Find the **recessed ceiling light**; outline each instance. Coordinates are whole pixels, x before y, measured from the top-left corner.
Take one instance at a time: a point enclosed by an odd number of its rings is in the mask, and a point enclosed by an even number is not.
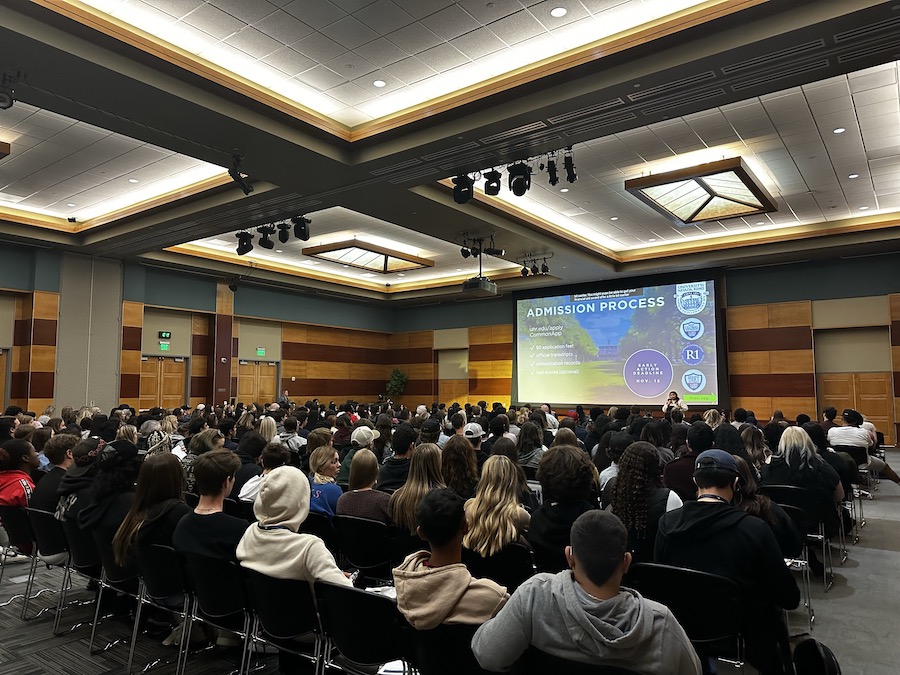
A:
[[[758,221],[757,220],[756,225],[761,226],[765,224],[765,221]]]
[[[67,203],[66,206],[69,207],[74,207],[77,205],[74,203]]]
[[[349,268],[349,265],[346,264],[342,264],[342,267],[345,268]]]
[[[561,18],[567,14],[567,9],[563,7],[554,7],[550,12],[551,16],[557,18]]]
[[[569,192],[569,188],[561,188],[560,191],[562,193],[567,193]]]
[[[855,179],[859,177],[859,174],[855,173],[852,173],[848,175],[849,180],[850,179]]]
[[[283,249],[276,249],[275,252],[278,253],[283,253]]]
[[[396,275],[399,277],[401,277],[401,278],[406,276],[407,275],[401,273]]]
[[[456,268],[456,271],[463,271],[463,268]]]
[[[615,216],[610,218],[611,221],[617,221],[619,218]]]
[[[650,238],[649,237],[648,242],[655,242],[656,240],[656,238]]]
[[[128,181],[130,183],[135,184],[139,182],[139,180],[134,178],[129,178]]]
[[[867,210],[870,208],[867,206],[863,206],[858,208],[860,209],[858,210]]]
[[[376,87],[378,88],[382,88],[386,86],[386,82],[382,80],[374,80],[372,84]]]
[[[845,132],[847,130],[846,129],[842,127],[838,127],[834,129],[833,128],[833,133],[836,134],[841,134]]]

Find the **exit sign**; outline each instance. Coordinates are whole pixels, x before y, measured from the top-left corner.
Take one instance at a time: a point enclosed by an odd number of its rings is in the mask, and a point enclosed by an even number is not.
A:
[[[159,331],[158,336],[159,340],[170,340],[172,336],[170,331]]]
[[[169,351],[170,347],[170,343],[168,342],[159,342],[159,347],[160,351]]]
[[[263,347],[257,347],[256,350],[256,355],[259,356],[265,356],[267,350]]]

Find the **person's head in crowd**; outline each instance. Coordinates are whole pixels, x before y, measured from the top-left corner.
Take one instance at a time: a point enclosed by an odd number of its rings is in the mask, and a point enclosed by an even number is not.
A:
[[[187,435],[191,437],[200,433],[208,428],[208,424],[205,418],[201,417],[194,417],[188,422]]]
[[[22,439],[29,440],[33,434],[38,428],[34,425],[29,423],[27,424],[20,424],[13,433],[13,437],[20,440]]]
[[[542,455],[537,470],[536,477],[542,488],[544,503],[557,502],[570,503],[588,500],[594,478],[594,468],[586,452],[572,446],[557,446],[550,449]]]
[[[98,473],[94,480],[93,493],[94,503],[99,502],[110,496],[132,491],[142,463],[142,458],[138,453],[136,445],[126,440],[119,440],[103,445],[97,460]]]
[[[267,444],[263,449],[258,462],[262,466],[264,474],[275,468],[291,463],[291,458],[290,450],[279,441],[274,441]]]
[[[178,429],[178,418],[174,415],[165,415],[160,421],[160,430],[167,435],[171,435],[177,433]]]
[[[560,420],[559,425],[560,429],[564,428],[569,429],[573,431],[579,426],[575,417],[565,416]]]
[[[310,482],[298,468],[291,466],[282,466],[269,471],[259,482],[259,491],[253,509],[260,526],[267,527],[282,527],[296,533],[308,516],[310,507]]]
[[[699,421],[703,421],[703,417],[700,413],[696,412],[691,414],[690,418],[688,420],[689,424],[692,424]]]
[[[535,424],[541,431],[546,430],[548,426],[547,417],[541,412],[536,412],[529,413],[528,419],[531,423]]]
[[[504,455],[493,455],[485,461],[474,499],[471,505],[471,526],[464,540],[465,547],[485,558],[501,551],[504,547],[518,538],[520,518],[520,498],[527,486],[522,468],[512,459]]]
[[[461,435],[466,424],[466,417],[462,413],[454,413],[449,417],[450,423],[454,431],[457,435]]]
[[[200,496],[224,497],[231,493],[235,474],[242,464],[239,458],[233,451],[222,448],[199,455],[194,462],[193,469],[196,490]]]
[[[667,442],[667,438],[664,432],[661,422],[650,420],[642,428],[639,440],[647,442],[657,447],[664,447]]]
[[[218,429],[223,435],[227,442],[233,439],[236,429],[236,421],[232,418],[226,417],[219,422]]]
[[[714,430],[721,424],[722,420],[721,413],[715,408],[706,410],[703,414],[703,419],[709,427]]]
[[[796,416],[796,425],[801,427],[805,424],[811,421],[811,419],[809,415],[801,413]]]
[[[259,424],[258,433],[264,438],[267,443],[273,441],[277,436],[277,429],[275,421],[271,416],[265,416],[260,419]]]
[[[514,441],[508,437],[500,437],[490,446],[490,456],[501,455],[506,456],[514,462],[517,462],[518,454],[516,441]]]
[[[240,454],[253,460],[257,460],[268,443],[264,437],[255,431],[251,431],[244,434],[238,444],[236,451]]]
[[[437,443],[440,436],[440,425],[436,420],[428,419],[423,422],[420,430],[418,444],[430,444]]]
[[[738,485],[740,489],[740,499],[736,499],[734,505],[738,508],[765,521],[771,525],[777,525],[777,520],[772,508],[772,503],[768,496],[759,493],[759,488],[754,472],[742,457],[735,457],[739,478]]]
[[[367,448],[362,448],[354,454],[350,464],[349,485],[349,490],[364,490],[371,489],[378,480],[379,466],[377,458],[373,452]]]
[[[693,453],[698,455],[714,446],[714,436],[713,431],[707,423],[698,421],[692,423],[688,430],[687,439],[687,445]]]
[[[811,464],[818,461],[815,445],[808,433],[801,428],[793,426],[785,429],[779,440],[777,448],[777,454],[782,456],[793,473],[809,470]]]
[[[72,434],[56,434],[46,442],[43,448],[43,452],[45,456],[49,461],[51,465],[66,469],[74,462],[72,451],[78,443],[80,439]]]
[[[11,471],[20,471],[29,474],[38,468],[40,463],[37,453],[31,443],[23,439],[6,440],[0,447],[0,472]]]
[[[441,469],[444,485],[466,498],[473,497],[475,486],[478,480],[478,467],[475,452],[471,443],[464,436],[452,435],[445,444],[441,453]]]
[[[610,436],[609,445],[606,451],[608,457],[613,463],[617,463],[628,446],[635,442],[633,438],[629,433],[623,431],[614,433]]]
[[[735,456],[717,448],[701,452],[694,460],[695,470],[693,476],[698,489],[702,491],[709,491],[713,490],[728,501],[732,502],[739,478],[738,466]]]
[[[543,433],[541,428],[533,422],[529,421],[522,424],[520,428],[520,432],[517,438],[517,448],[521,454],[529,453],[543,446]]]
[[[562,445],[578,446],[578,439],[575,433],[572,429],[561,425],[557,432],[551,445],[551,447]],[[572,418],[565,418],[570,420]]]
[[[411,456],[408,477],[404,485],[391,495],[389,510],[392,519],[398,526],[407,528],[410,533],[414,533],[416,528],[415,515],[415,510],[422,497],[429,491],[433,489],[446,487],[443,481],[441,466],[441,449],[435,444],[420,444]]]
[[[323,428],[319,428],[310,432],[307,438],[307,444],[305,447],[305,452],[309,455],[320,447],[327,446],[332,447],[332,434],[330,429]]]
[[[613,419],[624,422],[629,417],[630,413],[630,408],[625,406],[617,407],[614,406],[615,410],[614,414],[611,412]],[[612,407],[610,410],[612,411]]]
[[[333,483],[340,468],[340,462],[338,453],[330,444],[316,448],[309,457],[311,476],[316,484]]]
[[[10,405],[6,407],[4,412],[4,416],[15,417],[23,412],[23,410],[20,406],[14,405]]]
[[[188,451],[194,455],[199,455],[224,446],[224,436],[217,429],[204,429],[198,433],[192,435],[188,444]]]
[[[732,455],[743,456],[745,451],[744,446],[738,431],[732,424],[720,424],[713,432],[714,441],[713,447],[724,450]]]
[[[772,451],[774,453],[778,447],[781,436],[785,430],[785,426],[775,422],[770,422],[764,427],[763,432],[764,438],[768,446]]]
[[[480,448],[482,442],[485,436],[484,431],[480,424],[472,422],[466,425],[463,429],[463,437],[476,449]]]
[[[464,508],[464,499],[448,487],[431,490],[423,496],[415,510],[416,532],[421,539],[428,541],[433,556],[457,562],[461,560],[463,538],[468,529]]]
[[[817,423],[810,420],[802,425],[802,429],[809,435],[819,455],[821,455],[828,451],[829,446],[824,429]]]
[[[498,414],[489,422],[489,430],[492,437],[498,438],[509,431],[509,419],[506,414]]]
[[[4,441],[13,439],[13,435],[16,424],[16,419],[13,417],[0,417],[0,443],[4,442]]]
[[[49,428],[45,427],[34,429],[29,438],[29,442],[35,447],[36,452],[41,453],[43,450],[46,444],[55,433]]]
[[[786,423],[786,421],[783,412],[780,410],[774,410],[772,416],[771,421],[779,423]]]
[[[381,435],[378,431],[369,426],[370,422],[367,420],[360,420],[358,424],[351,434],[351,443],[354,448],[367,448],[371,450],[374,446],[374,442]]]
[[[401,423],[393,433],[392,438],[392,448],[395,456],[401,458],[407,458],[413,455],[418,434],[414,428],[409,424],[405,423]]]
[[[653,420],[639,416],[632,419],[627,428],[628,433],[635,441],[640,439],[644,427]]]
[[[45,426],[51,430],[56,434],[60,433],[63,428],[65,428],[64,422],[62,418],[58,417],[51,417],[47,422]]]
[[[689,427],[681,424],[677,424],[672,427],[667,446],[675,454],[680,456],[681,452],[687,448],[687,436]]]
[[[140,528],[146,520],[151,509],[168,501],[183,500],[185,485],[185,475],[179,458],[171,453],[164,452],[149,456],[142,464],[138,475],[134,498],[128,512],[113,539],[112,546],[116,564],[125,567]]]
[[[745,424],[740,431],[741,440],[745,450],[745,454],[756,468],[761,468],[771,454],[769,447],[766,442],[762,432],[759,428],[753,425]]]
[[[833,422],[837,415],[837,410],[832,405],[823,409],[822,413],[824,421],[829,421]]]
[[[293,416],[289,416],[283,419],[283,425],[285,432],[289,434],[297,432],[299,427],[298,421],[297,417]]]
[[[116,440],[123,439],[135,444],[138,442],[137,428],[130,424],[123,424],[118,429],[116,433]]]
[[[622,578],[627,572],[631,563],[631,555],[628,551],[628,536],[626,528],[617,516],[605,510],[591,510],[580,515],[573,524],[570,533],[571,544],[565,548],[566,558],[575,580],[581,587],[602,599],[614,598],[618,593]]]
[[[638,441],[628,445],[618,463],[618,470],[611,500],[612,510],[621,520],[627,528],[640,534],[647,531],[648,495],[651,490],[661,487],[661,481],[659,467],[659,455],[656,445],[645,441]]]
[[[94,437],[89,438],[78,441],[72,450],[73,461],[67,470],[67,475],[74,477],[81,477],[89,474],[93,475],[97,472],[98,459],[106,442]]]
[[[843,411],[841,416],[845,425],[849,426],[860,427],[864,421],[862,414],[855,410],[847,408]]]
[[[747,410],[742,407],[737,407],[733,412],[733,417],[735,421],[741,424],[745,423],[747,419]]]

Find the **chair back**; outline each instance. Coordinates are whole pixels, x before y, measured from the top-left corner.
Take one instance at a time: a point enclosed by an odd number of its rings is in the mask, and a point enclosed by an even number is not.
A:
[[[103,570],[106,576],[106,581],[117,590],[128,593],[134,593],[138,578],[138,571],[133,551],[125,565],[120,565],[116,562],[111,542],[103,535],[93,530],[92,535],[99,555]]]
[[[310,512],[299,528],[300,532],[314,535],[322,539],[328,549],[337,557],[338,550],[335,532],[330,519],[326,515],[316,512]]]
[[[833,652],[825,645],[812,637],[799,643],[796,647],[793,654],[793,660],[795,667],[796,675],[841,675],[841,669]]]
[[[20,506],[5,505],[0,507],[0,522],[7,533],[11,544],[24,553],[31,554],[35,540],[35,536],[28,518],[25,508]]]
[[[54,513],[27,507],[26,511],[39,552],[45,556],[54,555],[68,551],[66,539],[61,523],[55,517]]]
[[[760,485],[759,492],[767,496],[773,501],[780,505],[794,506],[802,510],[807,515],[807,523],[803,532],[817,532],[819,522],[825,522],[830,514],[823,513],[821,505],[816,500],[813,494],[807,489],[791,485]]]
[[[193,509],[197,507],[200,498],[198,494],[189,492],[185,492],[184,497],[186,504]]]
[[[251,569],[241,568],[247,591],[247,598],[251,608],[255,611],[262,629],[267,636],[278,640],[291,640],[300,636],[319,631],[319,624],[312,589],[306,580],[282,579],[274,578]]]
[[[378,572],[387,578],[390,574],[392,546],[390,529],[385,523],[368,519],[345,515],[335,515],[333,521],[338,545],[342,554],[349,565],[365,572]]]
[[[843,452],[851,456],[857,467],[864,467],[868,465],[869,461],[869,456],[866,448],[848,445],[838,445],[833,447],[834,452]]]
[[[318,609],[324,635],[331,640],[343,656],[355,663],[371,665],[409,658],[409,643],[413,630],[399,611],[394,601],[384,596],[362,590],[320,581],[316,581],[314,586]]]
[[[531,646],[524,653],[513,667],[512,671],[513,675],[544,675],[548,673],[564,673],[568,675],[638,675],[638,672],[615,666],[598,664],[590,664],[569,660],[555,656]]]
[[[818,521],[816,519],[799,507],[788,504],[779,504],[778,506],[789,516],[799,532],[803,533],[811,530],[815,530]]]
[[[667,606],[684,629],[698,653],[720,656],[734,656],[741,630],[740,625],[743,603],[740,590],[735,581],[722,576],[700,571],[654,563],[640,563],[632,566],[623,584],[639,591],[643,596]],[[716,598],[718,611],[712,613],[698,606],[697,598],[702,596]]]
[[[240,629],[248,611],[248,604],[240,568],[235,561],[220,559],[194,553],[179,553],[183,573],[189,588],[196,600],[199,613],[211,623],[230,629]]]
[[[100,556],[91,533],[81,529],[75,521],[67,518],[62,521],[61,525],[66,538],[70,555],[70,565],[78,572],[92,577],[99,578],[101,563]]]
[[[504,586],[511,593],[521,584],[535,574],[536,569],[531,549],[518,542],[512,542],[495,554],[486,558],[463,547],[462,562],[466,565],[473,577],[490,579]]]
[[[459,624],[444,624],[429,630],[417,630],[414,634],[414,653],[411,659],[421,675],[456,675],[460,673],[475,674],[488,673],[478,663],[471,649],[472,638],[478,626]]]
[[[139,536],[135,546],[137,566],[138,572],[143,580],[147,595],[154,601],[161,601],[169,597],[182,595],[187,592],[188,584],[182,573],[175,550],[170,546],[159,544],[150,544],[142,543]]]

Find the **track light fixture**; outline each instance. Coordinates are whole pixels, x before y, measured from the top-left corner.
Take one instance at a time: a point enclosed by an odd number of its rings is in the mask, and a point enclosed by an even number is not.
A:
[[[278,229],[278,238],[281,244],[285,244],[289,241],[291,234],[291,223],[285,221],[278,222],[275,227]]]
[[[549,272],[550,271],[546,261],[546,258],[543,258],[543,263],[540,270],[542,274],[548,274]]]
[[[460,250],[461,255],[464,259],[469,258],[471,254],[469,249],[465,246],[463,246]]]
[[[5,110],[11,108],[15,102],[15,85],[19,82],[25,80],[25,74],[20,70],[15,72],[6,72],[0,75],[0,110]]]
[[[576,182],[577,178],[574,163],[574,159],[571,146],[566,149],[563,161],[566,174],[566,178],[567,182],[572,183]]]
[[[523,277],[527,277],[529,273],[529,270],[527,266],[523,263],[523,267],[520,272],[521,276]]]
[[[242,256],[247,254],[253,250],[253,237],[252,233],[245,231],[241,231],[236,234],[236,238],[238,239],[238,243],[236,251],[239,256]]]
[[[539,269],[536,264],[536,261],[533,261],[532,265],[530,269],[532,275],[536,275],[539,273]]]
[[[490,246],[483,249],[483,252],[488,255],[497,256],[504,256],[506,252],[504,249],[495,247],[493,234],[490,238]]]
[[[459,204],[464,204],[470,201],[474,195],[474,190],[473,188],[474,182],[471,177],[465,174],[461,174],[453,178],[454,187],[453,192],[454,201]]]
[[[271,236],[274,235],[276,230],[274,226],[268,225],[266,226],[258,227],[257,230],[261,237],[258,243],[260,247],[270,250],[274,248],[274,243],[271,239]]]
[[[499,194],[501,188],[502,178],[502,174],[498,171],[493,169],[484,175],[485,180],[484,191],[486,195],[495,196]]]
[[[253,186],[246,182],[241,170],[241,163],[242,157],[236,154],[232,156],[233,164],[228,172],[233,181],[238,185],[245,195],[251,194],[254,190]]]
[[[308,241],[310,237],[309,225],[311,224],[311,220],[303,216],[296,216],[291,218],[291,222],[294,227],[294,237],[303,241]]]
[[[527,163],[520,162],[508,167],[508,185],[513,194],[520,197],[524,195],[530,189],[531,177],[531,168]]]
[[[552,157],[548,158],[547,167],[549,183],[552,186],[558,185],[559,180],[556,159]]]

